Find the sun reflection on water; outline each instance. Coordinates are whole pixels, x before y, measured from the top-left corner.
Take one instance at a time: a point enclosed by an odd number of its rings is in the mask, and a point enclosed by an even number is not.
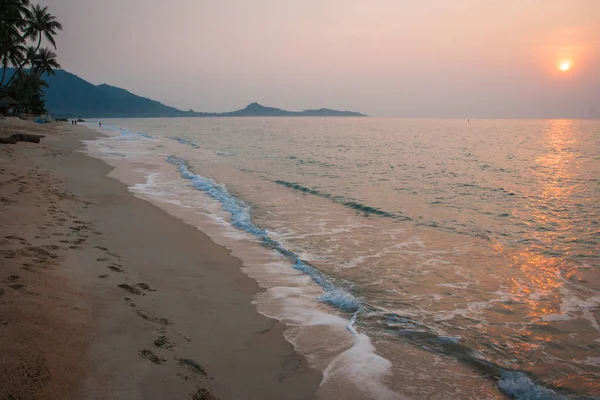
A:
[[[564,285],[564,281],[576,272],[576,266],[564,259],[569,250],[568,244],[564,240],[573,228],[573,219],[570,213],[571,195],[575,188],[573,181],[577,174],[577,162],[574,149],[578,143],[578,139],[573,130],[573,122],[568,120],[555,120],[549,122],[547,129],[543,132],[545,136],[546,150],[536,160],[536,165],[532,169],[533,180],[523,221],[532,233],[532,238],[517,253],[512,255],[511,264],[518,268],[521,273],[511,281],[511,290],[514,296],[522,299],[529,307],[529,316],[533,321],[546,315],[559,313],[561,298],[560,288]]]
[[[505,349],[524,362],[520,367],[541,374],[550,371],[542,371],[559,360],[565,361],[585,359],[587,352],[583,343],[591,343],[598,335],[593,328],[594,322],[584,315],[586,311],[578,311],[571,305],[565,307],[565,294],[571,290],[570,280],[578,272],[579,266],[574,260],[572,242],[579,237],[576,210],[573,205],[577,196],[579,173],[578,151],[580,143],[572,121],[564,120],[550,121],[542,133],[543,152],[535,158],[535,164],[531,169],[530,191],[527,196],[527,204],[523,209],[512,211],[520,218],[529,237],[518,245],[516,249],[500,244],[493,245],[496,252],[508,255],[509,264],[516,273],[510,278],[507,286],[513,301],[506,305],[511,311],[521,315],[525,324],[515,329],[512,333],[504,332],[507,345]],[[575,379],[581,387],[588,387],[591,393],[598,393],[599,385],[593,382],[594,378],[578,377],[564,370],[564,379],[552,379],[556,386],[571,386]],[[574,337],[570,335],[575,326],[589,333]],[[582,314],[582,319],[573,320],[574,315]]]

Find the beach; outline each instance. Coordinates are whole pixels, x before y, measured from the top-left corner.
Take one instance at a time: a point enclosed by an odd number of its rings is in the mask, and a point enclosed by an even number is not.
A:
[[[40,144],[22,143],[0,146],[0,355],[0,398],[27,399],[162,399],[166,398],[197,399],[309,399],[315,397],[321,378],[283,337],[284,325],[258,313],[252,303],[254,296],[261,291],[257,283],[241,271],[241,262],[195,227],[184,223],[151,204],[133,196],[125,185],[107,176],[112,169],[108,165],[81,152],[81,140],[91,140],[98,135],[84,127],[62,123],[38,124],[13,119],[0,121],[0,137],[15,133],[30,133],[46,135]]]
[[[0,7],[0,400],[32,399],[349,400],[581,400],[600,399],[600,96],[600,41],[600,1],[526,2],[502,2],[482,9],[476,1],[386,2],[279,2],[196,2],[124,1],[5,0]]]
[[[598,160],[589,143],[597,143],[598,125],[593,121],[487,121],[313,118],[149,119],[109,120],[79,124],[55,123],[41,125],[19,120],[2,121],[0,137],[15,133],[45,134],[40,144],[1,145],[0,268],[1,398],[150,399],[414,399],[597,398],[598,273],[596,247]]]

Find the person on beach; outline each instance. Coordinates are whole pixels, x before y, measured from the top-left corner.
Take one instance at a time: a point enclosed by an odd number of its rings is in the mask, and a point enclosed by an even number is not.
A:
[[[102,125],[100,121],[99,123],[99,127],[102,127]]]

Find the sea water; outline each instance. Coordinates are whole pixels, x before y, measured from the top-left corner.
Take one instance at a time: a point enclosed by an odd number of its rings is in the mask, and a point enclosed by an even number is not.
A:
[[[285,336],[324,377],[318,392],[321,398],[394,399],[455,399],[488,398],[551,399],[600,397],[600,121],[570,120],[425,120],[358,118],[201,118],[104,120],[102,132],[109,135],[87,143],[87,152],[115,166],[114,176],[128,184],[132,192],[201,229],[243,261],[243,270],[265,289],[253,299],[258,311],[287,325]]]

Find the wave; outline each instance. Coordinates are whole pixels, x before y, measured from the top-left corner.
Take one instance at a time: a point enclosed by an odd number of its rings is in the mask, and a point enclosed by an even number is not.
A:
[[[434,221],[417,221],[410,217],[397,213],[387,211],[358,202],[353,200],[349,200],[342,196],[335,196],[315,189],[311,189],[295,183],[282,180],[277,180],[273,182],[294,190],[331,200],[336,203],[369,215],[374,215],[387,218],[391,218],[400,221],[413,221],[415,225],[441,230],[457,234],[466,235],[487,241],[492,242],[496,236],[506,236],[506,233],[502,232],[485,231],[481,228],[477,227],[470,229],[463,225],[463,230],[454,225],[450,225]]]
[[[503,371],[502,376],[498,383],[498,387],[505,393],[518,400],[566,400],[569,398],[558,394],[552,390],[536,384],[522,372],[511,372]]]
[[[175,136],[171,136],[173,137],[169,137],[169,139],[177,141],[182,144],[185,144],[190,146],[195,149],[201,148],[200,147],[200,146],[188,139],[183,138]]]
[[[404,221],[408,221],[412,219],[398,213],[394,213],[383,210],[354,201],[348,200],[342,196],[334,196],[330,194],[302,186],[298,184],[281,180],[276,180],[275,183],[289,188],[298,191],[311,194],[320,197],[330,199],[337,203],[349,208],[368,214],[391,218]]]
[[[526,373],[519,371],[509,371],[485,358],[482,354],[462,342],[460,337],[450,337],[440,334],[433,328],[412,319],[412,318],[394,313],[385,312],[375,316],[383,319],[382,327],[387,335],[398,335],[428,351],[443,354],[454,358],[470,366],[476,370],[483,376],[495,380],[499,389],[506,394],[517,400],[547,400],[588,399],[588,397],[566,397],[545,386],[534,382]]]
[[[176,166],[182,177],[191,181],[194,188],[202,191],[222,204],[222,208],[231,215],[231,225],[260,239],[263,245],[278,252],[291,263],[293,268],[304,273],[322,288],[324,292],[317,298],[320,302],[331,306],[343,312],[353,313],[347,328],[357,340],[364,335],[359,333],[354,328],[359,317],[366,313],[372,315],[378,311],[372,306],[364,304],[346,289],[340,286],[331,278],[318,269],[299,259],[297,255],[269,236],[267,231],[252,224],[249,205],[229,192],[225,186],[191,171],[185,160],[170,155],[166,161]],[[439,335],[434,329],[394,313],[379,314],[384,317],[387,332],[403,336],[426,350],[451,356],[473,367],[483,375],[496,380],[499,390],[518,400],[566,400],[567,398],[544,386],[537,384],[522,371],[507,371],[484,358],[475,351],[461,342],[460,338]],[[327,198],[333,198],[333,196],[289,182],[277,181],[276,183],[304,192]],[[387,216],[385,212],[377,215]],[[367,212],[373,211],[366,207]],[[326,370],[326,377],[330,371]]]
[[[323,192],[317,190],[304,187],[298,184],[285,181],[281,180],[276,180],[275,183],[292,189],[306,193],[308,193],[319,197],[328,198],[338,198],[331,195],[327,193]]]
[[[198,175],[191,171],[186,161],[175,156],[169,156],[166,161],[171,164],[176,166],[182,177],[191,181],[192,187],[203,192],[221,203],[223,210],[230,214],[232,225],[236,228],[251,234],[261,240],[263,245],[278,252],[292,264],[292,268],[302,272],[308,276],[324,290],[323,294],[319,296],[318,300],[345,312],[357,312],[361,306],[360,301],[345,289],[337,285],[334,280],[316,268],[303,261],[293,252],[286,248],[279,242],[271,238],[266,230],[258,227],[251,222],[250,206],[230,193],[224,185],[218,183],[211,179]]]
[[[209,178],[196,174],[184,159],[174,156],[169,156],[166,161],[171,164],[176,166],[181,177],[190,181],[193,188],[201,191],[221,204],[222,209],[230,215],[230,224],[234,227],[250,234],[259,239],[264,246],[277,252],[291,264],[292,268],[305,274],[323,289],[323,293],[316,297],[318,301],[342,312],[352,314],[345,327],[351,334],[353,338],[351,347],[343,351],[331,360],[323,372],[322,388],[330,381],[334,387],[342,382],[346,385],[351,384],[368,398],[403,399],[387,387],[381,378],[390,375],[392,363],[376,353],[376,348],[371,344],[371,340],[367,335],[357,332],[354,327],[359,313],[369,310],[369,305],[365,305],[339,282],[308,263],[302,260],[293,252],[278,241],[271,238],[266,230],[257,226],[252,222],[250,205],[230,193],[224,184],[220,184]],[[350,376],[350,382],[345,380]]]

